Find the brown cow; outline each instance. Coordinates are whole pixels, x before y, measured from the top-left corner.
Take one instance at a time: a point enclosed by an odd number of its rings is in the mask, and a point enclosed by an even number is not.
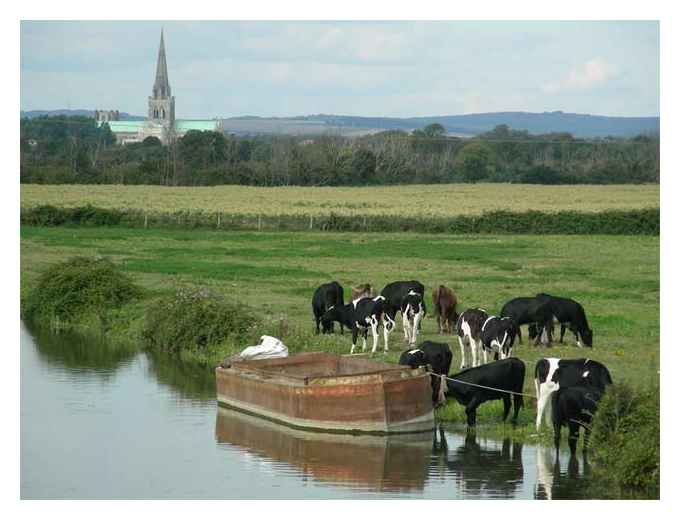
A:
[[[457,298],[451,289],[443,285],[433,288],[432,298],[435,317],[436,315],[439,327],[439,334],[447,333],[451,334],[453,330],[453,325],[458,321],[458,313],[456,312]]]

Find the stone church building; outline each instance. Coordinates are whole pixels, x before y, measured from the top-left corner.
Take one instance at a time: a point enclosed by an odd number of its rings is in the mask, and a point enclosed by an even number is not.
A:
[[[164,144],[181,137],[191,130],[223,132],[222,122],[218,119],[206,120],[191,119],[187,120],[175,120],[175,98],[172,94],[168,76],[163,30],[161,36],[157,62],[155,79],[152,91],[152,95],[148,97],[148,112],[146,121],[120,120],[118,111],[95,111],[95,117],[99,125],[107,123],[115,136],[118,144],[124,144],[143,141],[146,137],[155,136]]]

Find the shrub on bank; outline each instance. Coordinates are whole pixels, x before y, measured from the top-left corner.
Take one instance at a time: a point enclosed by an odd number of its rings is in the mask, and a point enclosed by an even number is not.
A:
[[[146,346],[153,350],[188,355],[208,360],[222,343],[228,342],[239,348],[247,346],[246,341],[251,338],[258,321],[252,310],[241,304],[229,301],[205,288],[182,288],[173,294],[161,298],[147,309],[142,333],[142,337]]]
[[[53,265],[40,275],[35,286],[26,292],[26,296],[22,301],[22,316],[26,319],[50,323],[55,327],[67,326],[90,315],[96,316],[102,324],[106,321],[107,313],[141,296],[142,291],[128,276],[124,274],[109,260],[99,257],[73,257],[61,263]]]
[[[658,497],[660,481],[660,388],[656,386],[638,392],[624,382],[611,386],[599,404],[593,427],[591,438],[591,446],[595,470],[599,477],[609,480],[624,491],[641,492],[650,497]]]

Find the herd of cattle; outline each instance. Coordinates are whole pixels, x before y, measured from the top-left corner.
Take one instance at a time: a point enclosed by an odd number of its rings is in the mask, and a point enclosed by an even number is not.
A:
[[[340,324],[341,334],[346,326],[352,333],[351,354],[355,351],[358,337],[361,333],[365,352],[369,328],[373,338],[372,352],[376,352],[379,341],[378,329],[382,322],[384,350],[388,352],[388,338],[396,324],[397,313],[401,312],[405,339],[411,348],[401,354],[399,363],[413,367],[426,366],[431,373],[433,402],[439,406],[450,396],[465,407],[468,426],[475,427],[477,406],[489,400],[502,400],[504,405],[503,422],[514,405],[513,425],[524,402],[523,389],[526,369],[523,361],[511,355],[516,337],[521,344],[520,325],[529,325],[529,339],[551,345],[554,324],[560,324],[560,343],[564,340],[566,329],[572,330],[578,345],[592,347],[592,333],[582,306],[574,300],[541,293],[533,297],[514,298],[504,305],[499,316],[490,316],[484,309],[474,308],[457,314],[457,299],[452,290],[440,284],[432,291],[432,301],[440,335],[456,331],[461,351],[461,372],[449,376],[453,356],[448,344],[426,341],[416,348],[416,341],[426,309],[424,284],[414,280],[388,283],[376,297],[369,284],[353,287],[349,304],[344,304],[344,288],[336,281],[322,285],[313,293],[312,304],[317,333],[333,333],[335,321]],[[592,417],[607,385],[613,383],[609,372],[603,364],[589,359],[573,359],[543,358],[536,363],[534,375],[537,406],[536,429],[540,428],[544,414],[553,419],[555,448],[559,450],[561,426],[569,428],[569,445],[572,455],[576,449],[580,427],[584,426],[586,445]],[[494,361],[488,362],[489,354],[494,355]]]

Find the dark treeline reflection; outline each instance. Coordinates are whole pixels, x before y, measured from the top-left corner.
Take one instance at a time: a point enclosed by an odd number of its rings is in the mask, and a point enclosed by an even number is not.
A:
[[[99,336],[95,334],[89,335],[66,331],[56,333],[48,328],[29,323],[24,323],[26,329],[34,339],[37,351],[41,357],[50,363],[58,364],[66,368],[76,370],[87,370],[98,374],[105,378],[112,376],[121,365],[133,359],[138,351],[131,345],[119,344],[115,345],[106,342]]]
[[[149,364],[149,370],[159,383],[169,386],[183,398],[202,400],[214,400],[216,396],[215,389],[215,379],[214,368],[196,364],[184,362],[175,356],[149,351],[145,351]]]

